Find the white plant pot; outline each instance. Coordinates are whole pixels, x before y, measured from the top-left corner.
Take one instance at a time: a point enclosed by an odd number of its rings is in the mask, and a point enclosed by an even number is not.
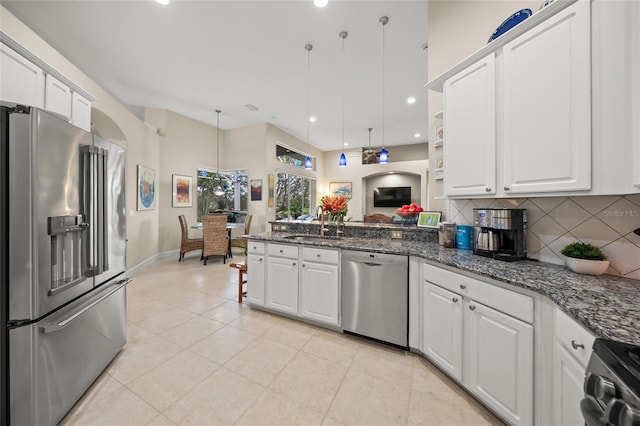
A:
[[[565,263],[568,268],[577,273],[593,275],[601,275],[608,269],[609,265],[609,260],[593,260],[573,258],[564,256]]]

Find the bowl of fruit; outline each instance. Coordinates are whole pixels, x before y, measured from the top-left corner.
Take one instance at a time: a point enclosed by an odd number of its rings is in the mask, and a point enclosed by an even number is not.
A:
[[[422,207],[418,206],[414,203],[410,203],[412,204],[404,205],[396,209],[396,213],[402,218],[406,220],[416,218],[419,214],[419,213],[423,211]]]

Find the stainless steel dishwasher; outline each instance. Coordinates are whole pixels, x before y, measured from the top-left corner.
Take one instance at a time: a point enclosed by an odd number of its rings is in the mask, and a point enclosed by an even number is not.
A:
[[[408,344],[408,257],[406,256],[343,250],[341,258],[342,306],[342,325],[343,331],[368,337],[406,348]]]

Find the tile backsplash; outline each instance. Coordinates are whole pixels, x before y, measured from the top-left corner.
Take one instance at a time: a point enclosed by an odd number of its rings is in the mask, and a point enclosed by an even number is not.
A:
[[[577,241],[589,243],[601,248],[610,262],[610,266],[606,273],[640,280],[640,237],[632,232],[640,226],[640,194],[622,196],[549,197],[545,198],[487,199],[449,200],[446,204],[446,220],[461,224],[472,225],[473,215],[473,208],[527,208],[528,223],[527,244],[527,254],[529,258],[556,264],[563,264],[563,256],[559,253],[565,245]]]

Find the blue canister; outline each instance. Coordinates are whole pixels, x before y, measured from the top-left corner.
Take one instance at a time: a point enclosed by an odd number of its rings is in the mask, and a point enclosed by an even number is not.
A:
[[[466,225],[458,225],[456,232],[456,247],[459,249],[470,250],[472,249],[472,245],[473,227]]]

